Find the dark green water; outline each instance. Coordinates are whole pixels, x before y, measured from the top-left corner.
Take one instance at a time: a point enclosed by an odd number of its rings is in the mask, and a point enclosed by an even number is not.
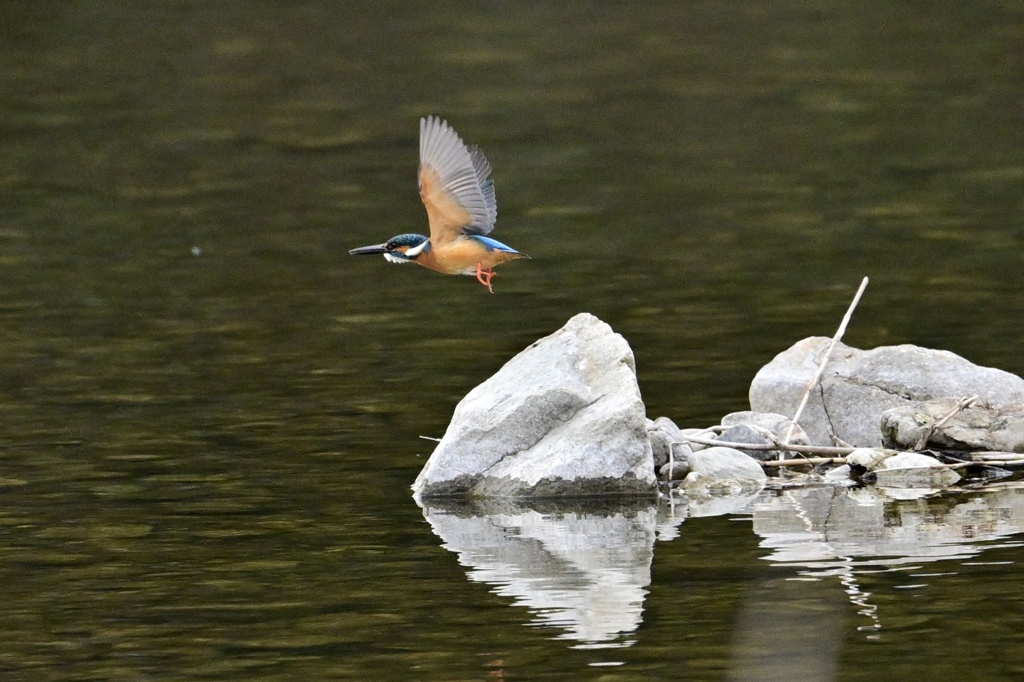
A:
[[[1023,551],[1008,540],[983,551],[982,565],[943,559],[922,591],[896,573],[865,573],[860,580],[885,616],[878,638],[868,637],[840,582],[793,591],[800,569],[772,563],[746,517],[690,518],[674,540],[656,543],[642,621],[624,649],[583,649],[466,571],[433,533],[407,490],[431,449],[418,435],[441,436],[457,400],[514,354],[582,310],[598,315],[631,341],[650,414],[697,426],[746,406],[746,387],[759,366],[801,337],[832,333],[862,275],[873,279],[845,340],[858,347],[908,342],[956,351],[973,361],[1023,374],[1024,7],[1014,2],[541,3],[7,2],[0,5],[0,595],[0,671],[5,679],[131,680],[152,679],[604,679],[743,679],[736,655],[755,593],[772,595],[784,624],[834,614],[823,631],[835,650],[828,679],[1014,679],[1022,674],[1019,589]],[[491,158],[499,202],[498,238],[534,257],[501,268],[493,296],[472,281],[345,255],[346,249],[427,227],[415,188],[417,119],[438,112]],[[769,655],[758,679],[774,679]]]

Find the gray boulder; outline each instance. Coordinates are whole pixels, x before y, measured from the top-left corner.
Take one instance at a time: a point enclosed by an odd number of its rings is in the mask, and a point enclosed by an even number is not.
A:
[[[911,345],[889,346],[863,352],[839,342],[799,421],[813,444],[832,445],[832,435],[854,446],[872,447],[881,444],[880,419],[886,410],[907,405],[911,402],[946,397],[961,398],[977,394],[985,402],[996,407],[1024,401],[1024,379],[1004,371],[975,365],[951,352],[927,349]],[[793,414],[829,343],[827,338],[813,337],[801,341],[777,356],[756,374],[749,392],[751,407],[754,411]]]
[[[412,486],[418,497],[463,495],[477,497],[548,497],[620,494],[653,496],[657,494],[651,446],[647,433],[645,412],[636,379],[634,355],[626,341],[595,316],[585,313],[574,316],[561,330],[532,344],[472,391],[456,406],[450,426]]]
[[[1007,405],[1001,408],[975,403],[956,413],[928,436],[927,445],[936,448],[963,450],[987,450],[1024,453],[1024,404]],[[957,400],[950,398],[915,403],[889,410],[882,414],[881,428],[886,440],[899,447],[913,447],[930,426],[942,420],[956,407]]]

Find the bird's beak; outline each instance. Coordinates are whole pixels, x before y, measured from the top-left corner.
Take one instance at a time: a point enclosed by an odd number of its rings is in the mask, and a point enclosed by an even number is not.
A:
[[[386,253],[387,251],[384,244],[380,244],[376,245],[366,246],[353,249],[349,251],[349,255],[356,255],[379,254]]]

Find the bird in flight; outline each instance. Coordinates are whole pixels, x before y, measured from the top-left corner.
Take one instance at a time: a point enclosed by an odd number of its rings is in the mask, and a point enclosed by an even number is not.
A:
[[[380,244],[351,249],[349,255],[382,254],[390,262],[400,264],[412,262],[444,274],[473,276],[493,293],[492,280],[495,275],[493,268],[504,262],[528,256],[488,236],[493,230],[497,215],[497,206],[490,165],[480,149],[466,144],[448,123],[436,116],[428,116],[420,120],[420,146],[419,191],[427,212],[430,237],[413,233],[399,234]]]

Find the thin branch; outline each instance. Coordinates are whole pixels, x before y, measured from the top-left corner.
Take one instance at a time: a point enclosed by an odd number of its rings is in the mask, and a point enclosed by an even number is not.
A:
[[[772,466],[776,467],[827,464],[846,464],[846,457],[812,457],[808,458],[804,457],[797,459],[792,459],[765,461],[759,462],[763,466]]]
[[[736,449],[762,451],[781,450],[791,452],[810,454],[837,455],[847,455],[857,449],[853,447],[835,447],[788,444],[779,442],[759,444],[742,443],[722,441],[703,438],[697,436],[683,435],[684,442],[689,442],[712,446],[728,447]]]
[[[962,399],[944,416],[938,421],[931,424],[922,434],[915,444],[913,450],[918,451],[924,448],[932,434],[944,425],[957,414],[971,405],[980,398],[977,394],[970,397]]]
[[[758,462],[763,466],[770,467],[815,465],[822,464],[846,464],[846,456],[858,449],[854,447],[836,447],[784,444],[773,437],[774,443],[766,443],[754,444],[722,441],[687,435],[683,435],[684,442],[713,446],[729,447],[735,449],[761,451],[778,450],[796,453],[802,457],[795,459],[783,459]],[[941,464],[944,468],[956,469],[980,465],[1003,466],[1015,466],[1024,465],[1024,454],[987,452],[969,453],[973,461],[958,461]],[[822,455],[836,455],[820,457],[804,457],[803,454]],[[680,443],[674,441],[672,445]]]
[[[1003,461],[1015,461],[1019,459],[1024,459],[1024,454],[1020,453],[1016,453],[992,451],[979,451],[970,453],[971,459],[977,462],[980,461],[994,462]]]
[[[817,370],[807,386],[787,433],[782,442],[788,444],[793,435],[794,430],[812,392],[817,384],[833,350],[843,335],[855,309],[869,281],[868,277],[864,277],[861,284],[842,321],[836,333],[832,338]]]

